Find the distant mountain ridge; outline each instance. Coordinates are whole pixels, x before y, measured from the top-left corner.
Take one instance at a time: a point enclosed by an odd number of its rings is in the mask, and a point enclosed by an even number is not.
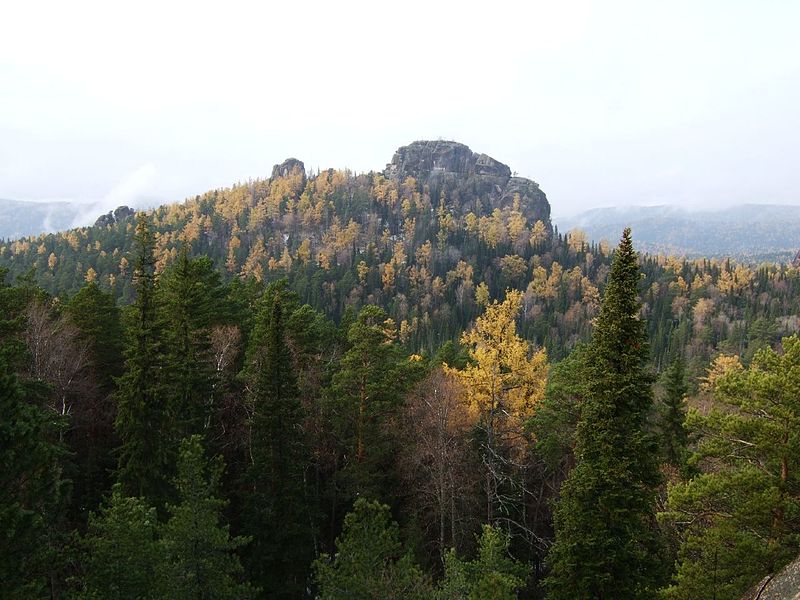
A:
[[[75,219],[87,209],[87,205],[65,201],[35,202],[4,199],[0,199],[0,239],[17,239],[23,237],[64,230],[73,226]]]
[[[800,206],[759,204],[742,204],[727,209],[694,211],[664,205],[596,208],[571,217],[555,219],[559,230],[562,234],[576,227],[585,231],[590,239],[616,241],[624,227],[631,226],[637,248],[646,252],[712,258],[729,257],[751,261],[763,260],[789,262],[794,259],[800,246]]]

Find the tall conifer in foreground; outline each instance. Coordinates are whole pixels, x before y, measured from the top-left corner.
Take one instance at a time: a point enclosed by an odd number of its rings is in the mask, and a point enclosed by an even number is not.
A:
[[[259,312],[248,358],[248,390],[253,414],[252,425],[251,466],[247,474],[247,494],[245,512],[245,529],[254,538],[247,552],[250,579],[263,590],[264,598],[294,598],[302,596],[306,586],[307,573],[315,551],[307,506],[307,493],[304,475],[305,466],[310,462],[302,428],[303,416],[291,354],[286,342],[284,306],[286,294],[279,285],[268,289]]]
[[[158,508],[162,508],[169,488],[169,473],[173,458],[168,445],[171,435],[164,398],[159,387],[161,363],[160,332],[156,309],[154,261],[154,241],[148,217],[142,213],[138,220],[136,234],[137,255],[135,266],[135,278],[136,298],[128,325],[129,333],[125,357],[125,372],[118,380],[116,429],[122,443],[119,455],[118,478],[127,495],[143,497]]]
[[[551,572],[547,582],[548,599],[633,599],[651,597],[658,581],[658,540],[654,516],[655,488],[659,481],[656,446],[643,430],[652,402],[651,378],[646,369],[648,351],[637,291],[640,275],[629,229],[625,229],[616,253],[589,351],[587,370],[588,384],[576,436],[576,466],[565,483],[555,513],[556,540],[549,556]]]

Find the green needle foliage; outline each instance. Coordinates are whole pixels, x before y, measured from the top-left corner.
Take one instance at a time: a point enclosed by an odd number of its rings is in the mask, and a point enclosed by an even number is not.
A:
[[[622,598],[631,599],[651,597],[659,570],[659,546],[654,515],[655,488],[659,482],[655,446],[645,433],[644,427],[652,402],[651,377],[646,370],[648,351],[637,291],[640,274],[630,235],[626,228],[614,258],[600,313],[588,352],[586,371],[587,388],[576,433],[576,465],[564,485],[554,515],[556,540],[549,556],[551,573],[547,581],[548,596],[551,600],[564,599]]]
[[[243,569],[235,551],[249,541],[245,538],[230,536],[228,527],[221,524],[221,512],[227,503],[217,497],[219,480],[224,468],[220,457],[210,460],[205,457],[200,435],[196,435],[182,441],[178,465],[178,475],[175,483],[180,503],[169,507],[170,518],[163,528],[160,544],[165,556],[159,567],[161,597],[179,600],[217,600],[232,599],[243,600],[254,596],[254,591],[248,584],[239,582]]]
[[[336,539],[336,554],[332,557],[323,554],[314,564],[320,596],[323,600],[374,600],[427,599],[431,597],[432,591],[421,571],[413,562],[410,554],[403,551],[397,523],[391,520],[390,508],[376,501],[372,502],[359,498],[355,503],[353,511],[346,516],[341,536]]]
[[[0,354],[0,459],[0,589],[2,597],[12,599],[37,597],[44,583],[45,562],[50,509],[58,502],[59,482],[53,468],[59,449],[48,441],[50,426],[47,416],[35,406],[28,402],[16,376],[9,369],[4,356]]]
[[[83,541],[86,556],[84,588],[78,597],[98,600],[109,598],[124,600],[152,599],[157,598],[156,571],[163,558],[156,540],[158,523],[155,509],[148,506],[142,498],[124,496],[121,484],[116,484],[107,505],[101,508],[100,513],[90,515],[88,532]]]
[[[249,353],[248,377],[249,397],[252,408],[252,463],[246,475],[247,496],[244,526],[253,539],[247,559],[248,571],[253,582],[262,587],[265,598],[299,598],[307,586],[308,568],[313,558],[314,543],[308,506],[308,491],[304,471],[310,459],[303,429],[303,411],[298,396],[297,382],[285,331],[285,307],[290,301],[279,283],[268,290],[256,319],[256,325]]]
[[[679,529],[682,539],[674,582],[664,595],[671,599],[696,598],[736,598],[766,575],[776,571],[800,552],[800,481],[796,460],[800,453],[800,338],[796,335],[784,339],[780,353],[766,346],[757,352],[750,367],[745,369],[736,358],[721,356],[711,368],[706,384],[713,393],[713,405],[708,411],[691,410],[686,424],[699,438],[697,450],[691,461],[702,472],[691,480],[670,488],[667,510],[662,518],[672,521]]]
[[[510,537],[498,529],[489,525],[484,525],[482,534],[478,542],[478,557],[472,561],[463,561],[456,556],[454,549],[445,556],[445,574],[436,595],[437,600],[512,600],[516,599],[530,572],[530,567],[514,559],[509,555]]]
[[[684,427],[685,415],[684,400],[688,391],[683,360],[678,357],[664,374],[663,381],[665,394],[660,409],[659,430],[664,457],[668,463],[679,469],[684,467],[687,454],[687,433]]]
[[[138,222],[136,235],[137,253],[135,268],[136,297],[129,326],[129,339],[125,354],[125,372],[118,380],[116,429],[122,443],[119,453],[118,479],[127,495],[140,496],[160,509],[168,498],[170,488],[169,479],[174,453],[171,448],[172,430],[161,382],[162,354],[161,330],[156,311],[154,260],[153,255],[154,241],[147,216],[141,215]]]

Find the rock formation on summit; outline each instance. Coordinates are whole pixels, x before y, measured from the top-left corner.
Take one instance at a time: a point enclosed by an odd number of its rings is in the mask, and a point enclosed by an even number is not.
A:
[[[534,220],[542,220],[550,230],[550,207],[546,197],[535,181],[521,177],[512,177],[511,169],[506,165],[487,155],[474,152],[464,144],[452,141],[418,141],[398,149],[384,171],[384,176],[400,181],[412,177],[430,189],[432,198],[436,198],[444,191],[447,204],[463,214],[471,209],[478,214],[511,206],[518,194],[522,213]],[[485,200],[487,204],[475,205]]]

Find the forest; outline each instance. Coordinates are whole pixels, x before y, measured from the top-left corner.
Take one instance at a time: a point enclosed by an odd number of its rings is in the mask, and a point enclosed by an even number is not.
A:
[[[550,224],[548,203],[534,182],[491,173],[477,169],[448,178],[426,170],[359,174],[330,170],[307,174],[299,160],[277,165],[273,175],[134,215],[123,209],[90,227],[0,243],[0,461],[0,579],[7,598],[597,598],[736,599],[800,553],[800,493],[797,473],[800,372],[800,271],[788,264],[759,264],[638,254],[629,229],[616,241],[592,242],[579,229],[562,234]]]

